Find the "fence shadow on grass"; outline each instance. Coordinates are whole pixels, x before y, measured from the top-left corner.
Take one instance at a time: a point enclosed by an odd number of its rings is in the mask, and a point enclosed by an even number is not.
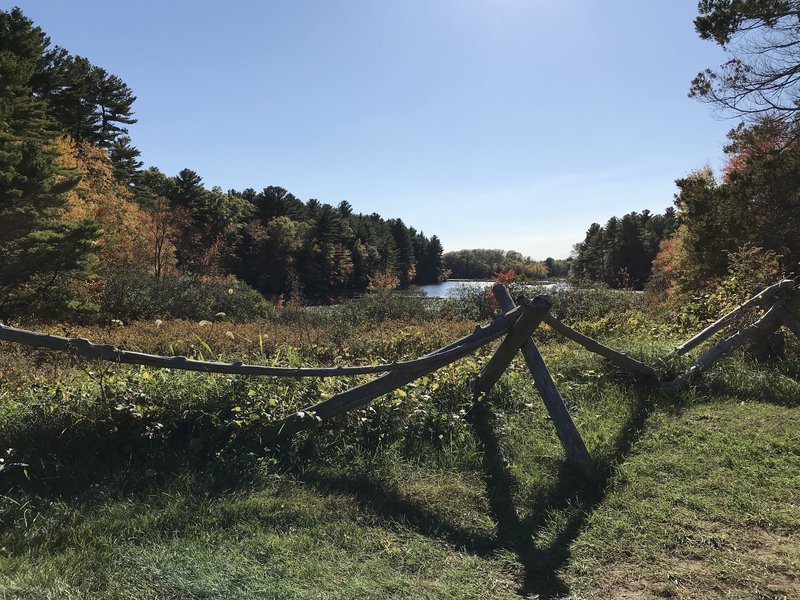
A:
[[[523,568],[519,589],[520,594],[544,599],[563,597],[569,590],[558,573],[570,559],[570,545],[579,533],[583,524],[592,511],[604,498],[613,466],[623,459],[641,432],[652,405],[652,392],[643,386],[631,400],[632,408],[629,418],[620,427],[613,456],[607,464],[598,465],[599,477],[594,481],[588,481],[565,461],[560,468],[554,486],[537,497],[529,508],[527,517],[521,518],[513,500],[513,492],[517,484],[503,457],[502,447],[491,406],[481,402],[473,406],[471,421],[473,431],[481,449],[484,480],[493,518],[497,526],[498,544],[515,552]],[[569,510],[569,517],[553,540],[544,546],[536,545],[535,538],[546,527],[548,514],[554,510]]]
[[[648,414],[659,399],[668,402],[675,399],[656,393],[648,386],[625,386],[630,392],[631,409],[627,419],[617,427],[618,436],[605,463],[599,465],[600,478],[590,482],[564,461],[554,476],[554,483],[533,498],[528,505],[520,505],[514,493],[518,485],[503,456],[503,442],[491,402],[478,402],[469,413],[469,420],[478,447],[486,501],[496,532],[462,524],[449,513],[405,492],[401,483],[364,471],[324,471],[313,467],[314,448],[300,449],[300,454],[307,454],[306,460],[295,455],[299,462],[293,466],[284,464],[290,477],[322,494],[342,494],[352,497],[362,510],[389,524],[394,523],[431,538],[441,540],[465,552],[487,559],[500,550],[512,552],[521,566],[518,581],[518,591],[521,595],[553,599],[565,596],[570,591],[559,573],[570,561],[571,546],[591,512],[604,500],[613,466],[623,461],[642,430]],[[197,480],[207,497],[247,488],[253,483],[246,465],[216,465],[188,460],[186,453],[176,453],[162,466],[177,473],[190,466],[206,475]],[[142,480],[124,495],[147,494],[147,488],[157,487],[163,482],[160,476],[142,488]],[[550,531],[549,516],[559,511],[566,516],[555,532]],[[85,490],[90,478],[77,487]],[[314,446],[314,438],[309,435],[308,444]],[[78,488],[70,491],[80,494]]]
[[[495,416],[490,404],[478,402],[470,412],[470,423],[480,450],[482,475],[490,515],[496,526],[494,535],[465,528],[432,509],[422,501],[405,495],[396,483],[365,473],[351,475],[331,474],[311,469],[295,475],[300,481],[321,493],[338,493],[352,496],[361,509],[429,537],[440,539],[463,551],[485,558],[502,549],[513,552],[522,566],[518,589],[520,595],[554,599],[567,595],[568,589],[559,574],[570,558],[570,546],[593,509],[603,501],[613,465],[622,461],[641,432],[653,404],[652,389],[642,386],[631,399],[632,408],[629,418],[620,426],[614,452],[608,463],[599,465],[600,477],[594,481],[588,481],[565,461],[557,472],[555,485],[535,498],[530,507],[516,507],[513,492],[517,484],[504,459]],[[536,536],[546,528],[548,514],[560,510],[569,511],[569,517],[553,539],[544,546],[536,545]]]

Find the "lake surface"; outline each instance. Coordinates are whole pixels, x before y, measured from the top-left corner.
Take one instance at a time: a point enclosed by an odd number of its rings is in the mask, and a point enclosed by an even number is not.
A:
[[[488,281],[464,280],[448,280],[440,283],[419,286],[420,290],[426,293],[427,296],[433,298],[441,298],[456,297],[465,291],[469,292],[491,288],[496,283],[492,280]],[[557,281],[549,281],[538,284],[534,287],[542,287],[546,289],[562,289],[570,286],[566,281],[559,280]]]

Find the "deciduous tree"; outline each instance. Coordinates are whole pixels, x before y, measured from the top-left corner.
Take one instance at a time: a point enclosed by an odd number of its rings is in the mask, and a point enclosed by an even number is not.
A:
[[[788,122],[794,122],[800,110],[800,0],[701,0],[698,5],[699,14],[695,21],[695,27],[701,38],[716,41],[731,57],[717,70],[707,69],[696,76],[691,85],[690,95],[712,102],[722,109],[747,118],[765,115]]]

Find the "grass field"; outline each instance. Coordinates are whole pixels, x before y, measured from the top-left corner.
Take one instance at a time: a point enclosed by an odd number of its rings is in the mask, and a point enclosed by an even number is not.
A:
[[[0,481],[0,598],[772,598],[800,598],[800,346],[790,340],[785,362],[763,367],[732,356],[683,391],[664,393],[543,329],[538,339],[542,352],[599,469],[598,481],[584,481],[568,465],[524,364],[516,361],[487,400],[473,406],[468,383],[487,359],[491,348],[283,446],[271,446],[258,435],[265,423],[353,383],[331,379],[288,381],[171,372],[83,363],[72,357],[0,345],[0,439],[5,456]],[[470,319],[407,317],[374,323],[315,317],[303,323],[218,323],[202,328],[192,323],[137,324],[116,329],[49,326],[54,333],[72,333],[134,349],[292,365],[353,364],[417,356],[473,329]],[[583,329],[667,371],[681,366],[667,357],[676,338],[667,327],[653,327],[647,314],[629,310],[617,314],[627,328],[611,329],[599,314],[581,316]]]

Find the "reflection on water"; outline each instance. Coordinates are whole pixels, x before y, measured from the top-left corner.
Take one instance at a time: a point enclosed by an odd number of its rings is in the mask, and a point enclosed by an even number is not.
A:
[[[469,291],[487,289],[494,285],[495,281],[455,280],[449,280],[439,283],[419,286],[420,290],[426,293],[427,297],[438,298],[444,298],[457,296],[466,290]],[[549,281],[536,284],[536,287],[542,287],[546,289],[563,289],[570,286],[566,281],[558,280],[560,281]]]

